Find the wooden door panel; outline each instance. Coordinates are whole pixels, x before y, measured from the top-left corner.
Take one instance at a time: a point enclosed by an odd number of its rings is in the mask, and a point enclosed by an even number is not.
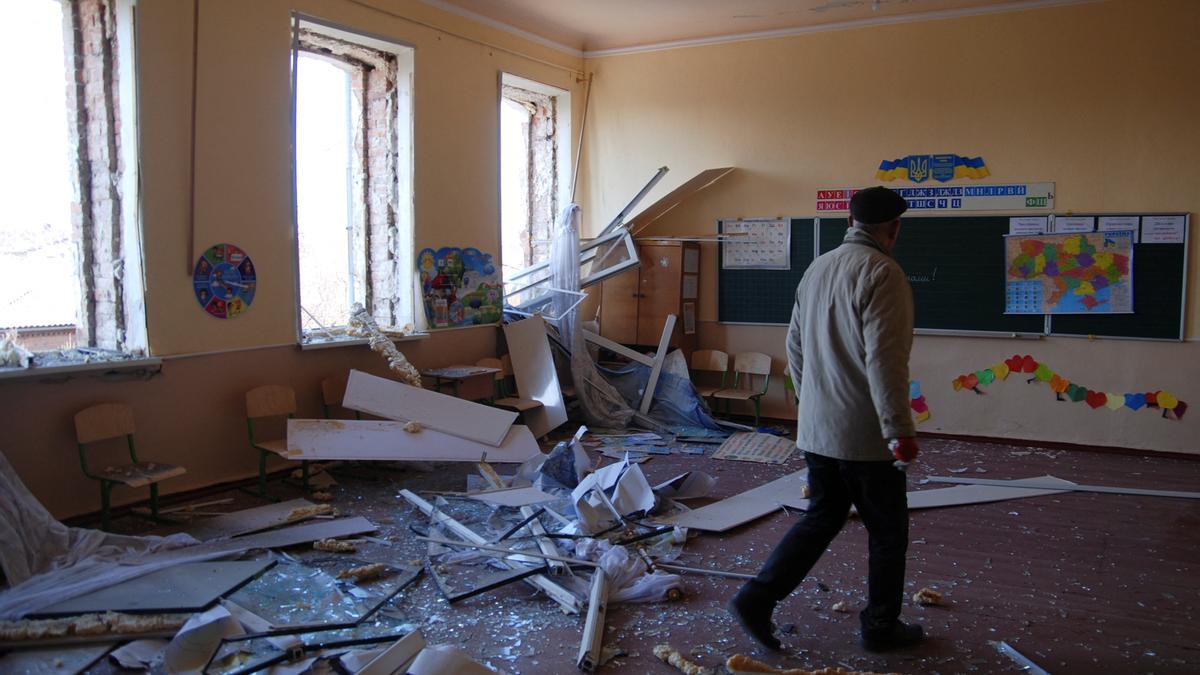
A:
[[[639,269],[633,268],[602,282],[602,296],[600,318],[600,334],[621,344],[636,344],[639,300]]]

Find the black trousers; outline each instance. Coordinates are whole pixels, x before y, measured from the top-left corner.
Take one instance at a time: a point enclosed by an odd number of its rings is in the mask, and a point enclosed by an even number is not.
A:
[[[864,634],[884,633],[892,628],[901,611],[908,539],[908,518],[905,474],[888,461],[846,461],[806,452],[810,498],[809,507],[799,522],[786,533],[754,580],[747,583],[744,592],[774,605],[788,596],[804,579],[846,522],[851,504],[855,506],[869,534],[869,598],[867,607],[859,614]]]

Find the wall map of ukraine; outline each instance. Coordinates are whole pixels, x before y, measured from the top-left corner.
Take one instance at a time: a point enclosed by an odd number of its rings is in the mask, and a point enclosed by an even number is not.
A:
[[[1103,312],[1131,312],[1129,283],[1131,239],[1128,235],[1114,236],[1110,232],[1069,235],[1009,238],[1008,278],[1043,284],[1043,312],[1051,313],[1090,312],[1100,307]]]

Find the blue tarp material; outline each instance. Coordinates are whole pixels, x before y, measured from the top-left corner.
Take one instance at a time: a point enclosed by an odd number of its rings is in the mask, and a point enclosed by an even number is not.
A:
[[[700,427],[716,430],[721,429],[708,412],[707,408],[696,392],[690,380],[669,372],[664,368],[660,374],[648,416],[665,426],[679,426]],[[612,384],[633,409],[638,409],[644,391],[649,379],[650,368],[637,362],[620,369],[612,369],[597,365],[597,368],[607,381]]]

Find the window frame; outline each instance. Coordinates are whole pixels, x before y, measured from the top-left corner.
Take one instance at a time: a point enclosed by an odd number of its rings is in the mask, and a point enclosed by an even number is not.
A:
[[[501,118],[506,86],[525,90],[555,99],[555,167],[557,189],[553,197],[549,226],[551,237],[562,208],[570,202],[570,180],[573,168],[572,125],[572,96],[570,90],[536,80],[513,71],[499,70],[497,74],[496,111],[497,152],[496,156],[497,222],[497,258],[500,264],[502,282],[506,285],[516,280],[522,271],[538,267],[545,261],[539,261],[530,266],[522,264],[510,267],[504,256],[503,187],[503,147]],[[530,228],[531,222],[526,222],[526,228]]]
[[[416,311],[415,258],[414,130],[416,111],[413,103],[415,86],[415,44],[366,31],[301,12],[291,12],[291,42],[289,48],[290,82],[290,160],[291,167],[292,265],[295,300],[293,320],[297,343],[304,349],[364,343],[363,339],[346,333],[327,336],[319,330],[304,331],[301,298],[301,272],[299,254],[298,172],[297,149],[298,60],[301,52],[317,53],[302,46],[301,31],[306,30],[370,50],[386,52],[397,59],[395,163],[395,179],[388,188],[393,191],[396,222],[399,238],[395,259],[392,294],[398,306],[387,319],[374,314],[384,329],[397,329],[408,323],[417,336],[421,314]],[[365,298],[367,307],[372,310],[373,281],[370,276],[372,244],[365,236],[362,251],[351,251],[347,266],[354,268],[348,280],[358,298]],[[365,185],[362,190],[353,189],[351,199],[362,197],[363,204],[352,203],[352,209],[357,209],[369,201],[370,187]],[[363,223],[351,222],[356,238],[360,230],[368,230],[370,226],[365,217]],[[356,278],[361,269],[362,279]],[[361,120],[364,129],[367,120]],[[348,324],[348,318],[339,328]]]

